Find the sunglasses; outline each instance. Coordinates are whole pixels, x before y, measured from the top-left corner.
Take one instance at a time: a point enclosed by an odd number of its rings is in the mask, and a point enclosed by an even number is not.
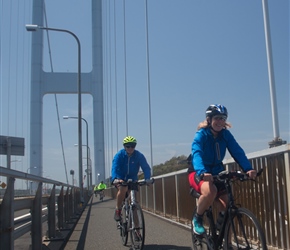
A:
[[[135,145],[125,145],[125,147],[129,149],[130,148],[135,148]]]
[[[216,120],[221,120],[226,121],[227,117],[226,119],[226,116],[214,116],[213,119]]]

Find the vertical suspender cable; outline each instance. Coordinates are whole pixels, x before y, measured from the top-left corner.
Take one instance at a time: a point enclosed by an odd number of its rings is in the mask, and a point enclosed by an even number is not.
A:
[[[15,135],[17,135],[17,131],[18,117],[17,111],[18,101],[18,92],[19,94],[18,87],[18,77],[19,73],[18,70],[18,61],[16,64],[16,70],[15,89],[16,93],[15,94],[16,98],[15,103]],[[18,27],[20,26],[17,25],[16,31],[16,58],[19,58],[18,51],[19,53],[18,46],[18,42],[19,40],[18,33],[19,35],[19,31]],[[19,1],[17,4],[17,21],[16,23],[18,24],[19,22]]]
[[[24,133],[23,127],[24,121],[24,86],[25,81],[24,78],[24,67],[25,63],[24,58],[25,45],[24,32],[23,34],[22,41],[24,41],[20,44],[22,44],[22,63],[21,61],[22,69],[21,71],[22,73],[21,80],[22,78],[22,83],[21,94],[22,92],[21,99],[21,116],[20,121],[22,125],[21,132],[20,134],[23,135]],[[24,13],[23,18],[23,23],[25,23],[26,5],[26,1],[24,1],[23,4]],[[24,165],[23,160],[21,163],[21,169],[22,173],[24,171],[23,167]],[[21,183],[22,188],[21,186],[22,190],[23,188],[23,183],[25,183],[23,180]]]
[[[113,94],[112,87],[112,64],[111,51],[112,53],[111,44],[111,10],[110,5],[111,1],[109,1],[108,4],[109,4],[108,13],[108,30],[109,30],[108,34],[109,54],[109,79],[110,93],[110,123],[111,141],[111,155],[110,157],[112,160],[113,156],[113,117],[113,99],[112,92]]]
[[[7,103],[8,103],[7,112],[7,132],[8,136],[10,134],[9,130],[10,126],[9,122],[10,112],[10,84],[11,86],[10,77],[10,71],[11,71],[10,67],[11,49],[11,44],[9,45],[8,54],[9,54],[8,61],[8,82],[7,80],[8,88],[7,94],[8,98]],[[9,37],[9,41],[12,41],[12,34],[11,36],[12,30],[13,30],[11,26],[12,22],[12,5],[13,1],[10,1],[10,20]]]
[[[113,157],[113,115],[113,101],[112,92],[113,94],[112,87],[112,70],[111,47],[111,12],[110,3],[111,3],[109,0],[108,5],[108,43],[107,43],[109,47],[108,50],[108,59],[109,75],[108,73],[109,81],[109,93],[110,113],[109,111],[110,117],[110,135],[111,142],[110,159],[114,158]],[[109,174],[110,172],[110,165],[109,167]]]
[[[145,9],[146,27],[146,44],[147,58],[146,56],[147,62],[147,75],[148,95],[149,113],[149,125],[150,141],[150,145],[151,163],[151,174],[153,177],[153,159],[152,140],[152,131],[151,112],[151,100],[150,81],[150,76],[149,57],[149,43],[148,24],[148,13],[147,0],[145,0]]]
[[[108,72],[107,68],[108,61],[107,50],[107,26],[108,28],[107,21],[107,7],[108,3],[106,0],[104,3],[103,12],[102,10],[103,15],[102,20],[103,18],[103,24],[106,28],[106,29],[103,30],[104,34],[103,35],[103,44],[105,45],[104,52],[105,55],[104,60],[104,66],[105,64],[104,73],[104,82],[108,83]],[[104,126],[108,128],[110,123],[109,118],[109,94],[108,84],[106,84],[105,87],[105,110],[106,108],[105,116],[106,114],[105,121],[107,125]],[[108,169],[110,169],[110,165],[109,164],[111,160],[110,155],[111,147],[110,143],[108,143],[107,144],[106,149],[107,147],[107,152],[106,156],[108,165]],[[107,142],[111,141],[110,140],[110,129],[106,130],[107,140]]]
[[[54,94],[56,107],[57,117],[58,124],[60,137],[61,143],[62,152],[63,156],[64,165],[66,178],[67,184],[69,184],[67,172],[66,161],[64,151],[63,141],[61,128],[60,123],[59,114],[58,103],[57,96],[58,95]],[[47,37],[48,43],[49,56],[50,60],[51,72],[53,72],[53,68],[52,59],[50,43],[49,34],[48,30],[46,30]],[[44,3],[44,13],[46,28],[47,26],[47,17],[46,13],[45,0]],[[73,183],[72,184],[73,186]]]
[[[125,4],[125,0],[123,0],[123,11],[124,15],[123,19],[124,27],[124,53],[125,69],[125,102],[126,108],[125,106],[126,114],[126,136],[128,136],[128,107],[127,90],[127,77],[126,60],[126,25],[125,18],[126,20]]]
[[[118,97],[117,92],[118,94],[117,87],[117,59],[116,44],[117,40],[116,39],[116,0],[114,0],[114,51],[115,59],[114,57],[115,65],[115,102],[116,116],[115,120],[116,118],[116,153],[118,150],[119,137],[118,134]]]

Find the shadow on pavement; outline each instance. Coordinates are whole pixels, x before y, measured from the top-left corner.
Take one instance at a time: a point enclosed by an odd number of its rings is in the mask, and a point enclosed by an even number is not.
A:
[[[115,199],[111,198],[107,198],[102,201],[98,201],[100,200],[93,202],[91,202],[93,203],[89,205],[92,206],[93,206],[103,202],[104,203],[108,202]]]
[[[153,244],[149,245],[145,245],[143,249],[146,250],[192,250],[192,248],[190,247],[179,246],[171,245],[158,245]]]

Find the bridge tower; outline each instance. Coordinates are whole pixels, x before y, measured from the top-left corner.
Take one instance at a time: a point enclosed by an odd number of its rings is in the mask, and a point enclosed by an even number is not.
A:
[[[58,72],[43,72],[43,32],[32,32],[31,71],[31,80],[30,135],[30,169],[32,174],[42,176],[43,170],[43,118],[43,98],[45,94],[57,94],[78,93],[76,81],[77,77],[77,73]],[[92,71],[88,73],[81,73],[81,94],[91,94],[93,98],[93,116],[94,138],[94,165],[93,172],[96,183],[98,174],[104,178],[105,174],[104,132],[103,89],[103,73],[102,18],[102,1],[91,0],[92,8]],[[44,0],[33,0],[32,23],[40,26],[44,26]],[[61,27],[53,27],[56,28],[63,28]]]

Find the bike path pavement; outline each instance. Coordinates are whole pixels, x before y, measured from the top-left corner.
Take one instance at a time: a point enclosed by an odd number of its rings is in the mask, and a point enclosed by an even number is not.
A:
[[[129,235],[127,246],[123,246],[121,241],[120,232],[117,228],[115,220],[113,218],[116,200],[108,197],[105,197],[103,202],[99,201],[99,197],[92,197],[84,211],[67,244],[66,245],[65,250],[83,250],[81,249],[90,250],[95,250],[99,249],[106,250],[119,249],[130,250],[130,237]],[[189,229],[153,215],[144,211],[145,227],[145,237],[144,250],[192,250],[192,245],[190,230]]]

